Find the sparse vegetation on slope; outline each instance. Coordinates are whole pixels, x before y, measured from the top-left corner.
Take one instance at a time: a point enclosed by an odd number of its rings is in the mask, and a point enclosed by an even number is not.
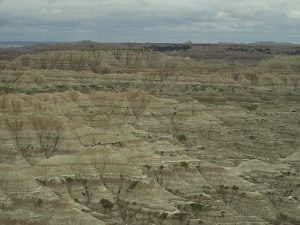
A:
[[[222,51],[230,52],[230,59],[239,54],[245,54],[241,59],[229,63],[227,58],[221,62],[175,57],[143,49],[146,45],[128,49],[122,45],[105,49],[96,43],[86,42],[79,45],[58,45],[39,52],[20,56],[9,62],[0,62],[0,224],[45,225],[85,224],[130,225],[173,225],[216,224],[295,225],[300,223],[299,200],[299,134],[299,72],[297,56],[274,56],[275,48],[235,46],[215,52],[217,46],[206,46],[206,57],[224,57]],[[163,44],[157,50],[176,55],[194,54],[197,47],[190,45],[191,49],[170,49]],[[256,58],[249,65],[248,58]],[[200,56],[205,53],[195,52]]]

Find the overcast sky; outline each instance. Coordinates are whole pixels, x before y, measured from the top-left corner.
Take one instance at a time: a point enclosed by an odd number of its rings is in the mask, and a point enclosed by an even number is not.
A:
[[[182,42],[190,40],[196,43],[219,42],[245,42],[270,41],[300,43],[300,0],[0,0],[0,41],[69,41],[90,40],[106,42]]]

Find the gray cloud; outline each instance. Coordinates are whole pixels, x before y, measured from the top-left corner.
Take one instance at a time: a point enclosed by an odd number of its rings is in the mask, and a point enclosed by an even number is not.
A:
[[[300,42],[296,36],[300,36],[300,0],[288,0],[284,1],[278,0],[209,0],[187,0],[183,1],[171,0],[56,0],[29,0],[25,2],[21,0],[0,1],[1,5],[0,10],[0,41],[21,40],[46,41],[50,40],[57,41],[75,41],[83,39],[90,39],[98,41],[133,41],[181,42],[187,40],[191,40],[195,42],[242,41],[281,41]]]

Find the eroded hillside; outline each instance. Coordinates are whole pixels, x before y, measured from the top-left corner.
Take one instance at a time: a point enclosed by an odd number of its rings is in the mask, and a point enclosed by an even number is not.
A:
[[[261,60],[251,66],[235,61],[229,62],[197,61],[190,58],[175,57],[143,49],[112,49],[108,50],[82,50],[50,51],[19,56],[10,61],[0,61],[0,168],[0,224],[13,225],[17,224],[54,225],[79,224],[179,225],[210,224],[248,224],[257,225],[274,224],[295,225],[300,223],[300,151],[299,56],[278,56]]]

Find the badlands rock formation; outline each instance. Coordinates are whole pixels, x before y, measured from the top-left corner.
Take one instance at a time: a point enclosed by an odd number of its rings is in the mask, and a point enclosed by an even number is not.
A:
[[[279,55],[250,64],[234,61],[195,60],[187,57],[171,56],[144,49],[108,49],[102,50],[81,50],[49,51],[19,56],[10,61],[0,60],[0,224],[9,225],[126,225],[194,225],[198,224],[257,225],[277,224],[288,225],[300,224],[300,97],[299,81],[300,61],[298,56]]]

